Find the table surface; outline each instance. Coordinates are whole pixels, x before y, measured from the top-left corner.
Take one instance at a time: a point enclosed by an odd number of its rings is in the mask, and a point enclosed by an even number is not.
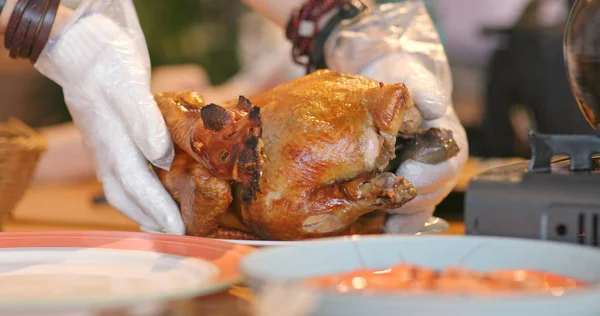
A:
[[[3,223],[2,230],[7,232],[18,231],[65,230],[99,230],[122,231],[139,231],[137,224],[108,205],[104,204],[96,205],[92,202],[94,197],[101,193],[101,186],[97,181],[47,186],[34,186],[29,190],[13,212],[12,216]],[[464,230],[462,222],[451,221],[448,233],[453,234],[462,234]]]
[[[101,186],[96,180],[87,182],[37,186],[32,186],[14,211],[11,218],[6,220],[2,226],[2,230],[7,232],[24,231],[65,230],[99,230],[122,231],[139,231],[137,224],[107,205],[96,205],[92,202],[94,197],[102,193]],[[253,294],[249,289],[236,285],[225,292],[187,302],[176,306],[178,315],[195,315],[199,311],[208,312],[212,315],[250,315],[250,302]],[[519,159],[485,160],[470,158],[464,169],[455,190],[462,191],[467,189],[469,180],[475,175],[488,168],[498,165],[514,162]],[[450,221],[450,229],[444,234],[464,234],[464,226],[462,222]]]
[[[101,184],[92,180],[78,183],[68,183],[38,186],[31,187],[13,212],[12,218],[3,223],[3,231],[62,230],[114,230],[139,231],[136,223],[107,205],[96,205],[92,203],[94,197],[102,193]],[[487,169],[495,166],[518,161],[518,158],[504,159],[486,159],[470,158],[463,169],[454,191],[463,192],[467,190],[470,179],[477,174]],[[451,222],[451,227],[448,233],[455,234],[462,234],[464,230],[461,222]]]

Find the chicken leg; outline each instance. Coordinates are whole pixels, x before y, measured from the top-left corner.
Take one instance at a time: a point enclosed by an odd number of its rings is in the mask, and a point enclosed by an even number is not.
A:
[[[220,219],[227,211],[232,200],[231,186],[229,182],[218,178],[212,175],[203,165],[196,161],[189,155],[177,148],[174,160],[169,172],[159,168],[154,169],[163,184],[171,195],[180,206],[180,211],[186,230],[186,235],[203,236],[207,236],[216,232]]]
[[[361,216],[380,209],[388,209],[400,207],[416,196],[416,191],[412,185],[402,177],[397,176],[392,173],[377,173],[372,172],[345,182],[337,182],[316,189],[307,197],[301,208],[295,211],[304,214],[316,214],[300,217],[301,223],[291,223],[296,218],[289,218],[289,212],[279,212],[275,214],[268,212],[263,212],[256,214],[242,214],[252,219],[248,221],[251,230],[266,239],[271,239],[272,234],[276,234],[278,238],[286,240],[296,239],[295,236],[302,236],[303,239],[339,235],[348,230]],[[283,223],[280,230],[272,226],[268,230],[262,230],[260,225],[255,226],[251,223],[278,221]],[[295,224],[296,230],[289,229],[290,224]],[[263,214],[271,216],[263,219]]]

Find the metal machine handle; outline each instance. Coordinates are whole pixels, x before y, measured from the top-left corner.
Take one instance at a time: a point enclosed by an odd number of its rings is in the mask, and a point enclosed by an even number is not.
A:
[[[532,131],[529,131],[530,144],[532,152],[529,167],[529,172],[550,172],[551,168],[550,164],[553,157],[559,155],[568,155],[570,158],[570,171],[579,172],[591,171],[593,167],[592,155],[600,153],[600,136],[596,135],[556,135],[538,134]]]

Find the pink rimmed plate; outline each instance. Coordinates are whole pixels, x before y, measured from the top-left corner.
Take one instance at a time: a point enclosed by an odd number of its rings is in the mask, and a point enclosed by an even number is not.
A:
[[[103,308],[116,308],[122,306],[137,306],[188,298],[215,293],[241,281],[241,274],[238,268],[241,259],[255,250],[251,247],[222,242],[213,239],[128,232],[88,231],[57,231],[53,232],[32,232],[0,233],[0,314],[23,312],[38,312],[56,310],[83,310]]]

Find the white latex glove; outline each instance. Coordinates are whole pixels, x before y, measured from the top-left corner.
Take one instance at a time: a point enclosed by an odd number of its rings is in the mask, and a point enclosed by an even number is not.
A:
[[[434,25],[423,3],[419,1],[407,1],[400,3],[390,3],[375,7],[358,21],[344,22],[330,35],[325,47],[326,61],[329,68],[339,71],[359,74],[386,83],[405,83],[424,119],[422,127],[426,129],[436,127],[452,130],[460,151],[458,155],[444,162],[437,164],[426,164],[411,160],[404,161],[397,171],[414,185],[417,191],[417,197],[401,208],[388,211],[392,215],[386,226],[386,233],[416,233],[432,214],[435,208],[451,191],[457,182],[459,174],[468,157],[468,147],[466,134],[453,109],[451,96],[452,90],[452,79],[447,58]]]
[[[184,226],[177,206],[154,173],[149,168],[148,161],[161,168],[169,168],[174,155],[172,142],[164,121],[150,91],[150,63],[145,41],[131,0],[84,0],[60,33],[49,41],[35,66],[41,73],[62,86],[66,103],[75,123],[94,152],[97,176],[102,183],[109,203],[139,224],[144,231],[183,234]]]

